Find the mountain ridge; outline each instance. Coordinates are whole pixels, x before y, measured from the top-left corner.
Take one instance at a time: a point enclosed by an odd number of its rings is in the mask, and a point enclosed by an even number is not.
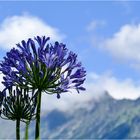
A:
[[[46,112],[46,116],[45,114],[44,116],[45,112],[43,112],[43,116],[41,118],[41,138],[48,139],[48,138],[53,139],[105,139],[130,139],[128,138],[136,139],[140,138],[140,98],[133,100],[125,99],[117,100],[110,96],[110,95],[107,91],[100,99],[95,101],[96,100],[91,99],[91,100],[85,103],[83,103],[84,105],[80,107],[75,109],[71,108],[66,112],[61,111],[56,109],[51,111],[52,112]],[[15,138],[15,122],[13,123],[10,121],[5,121],[1,120],[0,122],[1,126],[0,130],[1,130],[0,138]],[[34,128],[35,122],[33,121],[30,126],[30,130],[29,135],[30,138],[34,138]],[[22,123],[21,132],[21,137],[24,138],[24,126]],[[9,131],[10,131],[9,135],[7,135],[8,130]],[[4,125],[4,130],[3,128]],[[10,128],[9,127],[10,124]]]

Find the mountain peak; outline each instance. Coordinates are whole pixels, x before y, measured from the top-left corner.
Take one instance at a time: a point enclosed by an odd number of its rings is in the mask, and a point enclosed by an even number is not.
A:
[[[106,91],[108,90],[104,91],[103,96],[102,98],[106,100],[113,100],[114,98],[110,95],[108,91]]]

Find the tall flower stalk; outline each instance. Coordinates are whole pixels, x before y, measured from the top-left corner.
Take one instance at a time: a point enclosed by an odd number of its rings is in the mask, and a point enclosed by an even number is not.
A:
[[[30,38],[26,41],[22,40],[21,44],[17,44],[17,48],[14,48],[9,51],[3,61],[0,64],[0,70],[4,75],[3,79],[4,79],[3,83],[7,88],[13,86],[17,86],[23,88],[27,88],[31,90],[37,90],[36,94],[37,100],[36,124],[35,138],[40,140],[40,123],[41,101],[41,97],[42,93],[52,94],[56,94],[58,99],[59,97],[60,99],[60,94],[65,92],[69,92],[72,89],[76,89],[79,94],[80,89],[81,90],[85,90],[85,88],[81,86],[84,83],[85,79],[86,72],[82,66],[80,62],[77,61],[77,55],[67,49],[65,44],[56,42],[52,45],[52,44],[48,42],[50,38],[45,36],[41,37],[38,36],[33,39]]]
[[[36,139],[40,139],[40,119],[41,105],[41,93],[42,92],[38,91],[39,93],[37,99],[37,108],[36,119],[36,123],[35,136]]]
[[[28,133],[28,132],[30,121],[27,121],[26,124],[25,131],[25,135],[24,139],[27,140],[28,140],[28,136],[29,138]]]

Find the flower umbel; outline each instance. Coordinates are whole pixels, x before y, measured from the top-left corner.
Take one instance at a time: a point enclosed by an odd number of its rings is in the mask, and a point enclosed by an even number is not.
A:
[[[53,94],[55,93],[60,94],[63,92],[67,92],[71,89],[76,89],[79,93],[79,90],[85,90],[85,88],[81,86],[84,83],[85,79],[86,72],[82,66],[80,62],[77,61],[77,55],[74,53],[68,50],[64,44],[56,42],[55,42],[53,46],[51,43],[47,43],[50,37],[46,38],[45,36],[41,37],[38,36],[33,39],[29,38],[27,42],[23,40],[21,44],[17,44],[18,48],[14,48],[9,52],[7,54],[3,61],[0,64],[0,70],[4,75],[3,79],[4,79],[3,83],[7,88],[13,86],[18,86],[23,88],[38,89],[47,93],[48,94]],[[61,97],[58,94],[57,97]]]
[[[1,116],[3,119],[16,120],[20,120],[24,122],[30,121],[31,119],[35,118],[34,115],[35,117],[36,102],[36,98],[33,98],[33,96],[30,97],[27,90],[25,89],[18,88],[16,87],[17,88],[13,90],[12,88],[7,89],[7,91],[4,91],[3,94],[3,99],[1,109]]]
[[[19,140],[20,140],[20,121],[22,121],[26,123],[26,127],[29,124],[32,119],[34,119],[36,114],[35,113],[37,101],[37,99],[34,95],[34,91],[33,90],[31,95],[30,93],[30,97],[28,92],[28,91],[29,90],[16,87],[14,90],[13,87],[9,87],[8,89],[2,90],[4,91],[0,93],[0,106],[1,104],[0,112],[0,117],[3,119],[16,121],[16,139]],[[28,134],[26,138],[27,140],[28,136]],[[28,129],[27,130],[28,132]]]

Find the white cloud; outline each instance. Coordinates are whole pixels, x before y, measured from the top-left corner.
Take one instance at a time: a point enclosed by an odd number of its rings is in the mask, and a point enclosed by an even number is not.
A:
[[[135,61],[136,62],[140,62],[140,24],[135,25],[133,24],[129,24],[122,26],[121,29],[110,38],[106,39],[101,43],[101,47],[104,49],[108,50],[112,55],[120,59],[127,60]]]
[[[93,100],[100,101],[100,98],[102,98],[106,90],[107,91],[108,91],[111,96],[116,99],[131,99],[133,100],[138,98],[139,96],[140,98],[140,86],[131,79],[130,78],[122,80],[118,79],[114,76],[113,77],[110,73],[100,74],[95,73],[91,73],[87,76],[88,82],[85,83],[86,91],[82,92],[79,94],[75,92],[75,91],[71,93],[67,93],[61,94],[61,98],[59,99],[57,99],[55,95],[48,95],[44,94],[42,100],[42,109],[44,110],[48,110],[57,109],[63,111],[73,110],[79,107],[83,107],[87,105],[87,102]],[[90,108],[90,106],[87,107]]]
[[[82,107],[87,104],[85,104],[85,103],[92,99],[96,93],[96,92],[92,86],[94,85],[86,85],[85,83],[86,91],[84,91],[79,94],[75,91],[71,92],[73,93],[67,92],[69,93],[63,93],[61,94],[61,98],[59,99],[56,98],[56,95],[48,95],[44,93],[43,95],[42,102],[42,109],[44,110],[48,110],[48,111],[53,109],[57,109],[63,111],[73,110],[77,108]],[[98,99],[96,94],[95,98]]]
[[[94,75],[98,75],[94,73],[92,74],[90,74],[90,76],[92,79],[93,90],[94,92],[94,88],[98,89],[99,92],[107,90],[111,96],[115,98],[116,99],[125,99],[123,98],[130,99],[135,99],[139,97],[140,97],[140,87],[137,82],[136,84],[131,78],[130,78],[122,80],[120,80],[110,74],[107,74],[99,75],[95,77]]]
[[[98,27],[102,27],[106,25],[106,22],[102,20],[93,20],[93,22],[92,20],[86,28],[87,31],[93,31],[97,29]]]
[[[28,15],[23,15],[19,16],[14,16],[8,17],[1,23],[0,24],[0,47],[6,49],[8,48],[9,49],[12,47],[14,47],[16,43],[17,43],[24,39],[28,39],[29,37],[33,37],[38,35],[43,36],[43,35],[50,36],[52,40],[56,40],[61,41],[65,36],[63,34],[62,35],[58,29],[49,25],[39,18],[34,16]]]

